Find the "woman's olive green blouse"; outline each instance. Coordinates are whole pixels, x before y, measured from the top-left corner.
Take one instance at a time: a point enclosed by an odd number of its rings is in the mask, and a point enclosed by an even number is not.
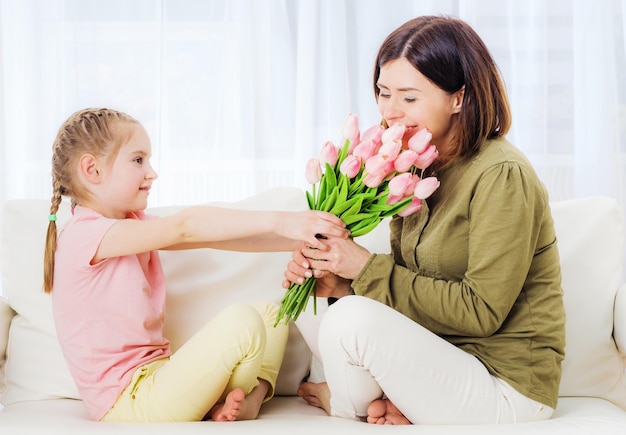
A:
[[[556,407],[565,343],[565,316],[562,296],[560,266],[555,231],[546,190],[531,165],[521,152],[504,139],[486,142],[477,156],[457,162],[436,174],[442,184],[420,211],[406,218],[396,217],[390,222],[392,255],[374,254],[351,286],[355,293],[377,300],[397,310],[482,361],[491,373],[506,381],[524,395],[552,407]]]

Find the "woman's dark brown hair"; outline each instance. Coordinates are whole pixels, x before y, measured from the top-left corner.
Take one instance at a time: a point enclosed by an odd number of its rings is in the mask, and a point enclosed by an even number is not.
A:
[[[508,132],[511,122],[510,108],[504,84],[497,67],[487,47],[475,31],[465,22],[456,18],[440,16],[422,16],[407,22],[389,35],[380,48],[376,59],[374,73],[374,91],[377,101],[379,94],[377,84],[381,67],[388,62],[400,58],[406,58],[415,68],[435,85],[451,94],[464,88],[463,106],[456,120],[454,142],[449,155],[441,156],[446,163],[458,158],[475,154],[485,140],[503,136]]]

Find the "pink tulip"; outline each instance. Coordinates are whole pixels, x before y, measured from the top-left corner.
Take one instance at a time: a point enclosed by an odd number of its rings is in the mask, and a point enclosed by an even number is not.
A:
[[[388,128],[382,133],[381,140],[383,143],[394,140],[401,140],[404,135],[406,128],[404,124],[400,123],[395,123]]]
[[[342,133],[343,139],[340,145],[342,148],[346,140],[350,140],[349,152],[357,146],[360,141],[360,134],[358,118],[355,114],[349,114],[344,121],[341,131]]]
[[[402,144],[401,140],[392,140],[383,143],[378,152],[378,156],[379,155],[388,160],[392,162],[397,158],[402,148]]]
[[[390,161],[380,154],[376,154],[368,159],[365,164],[366,171],[370,174],[382,174],[381,180],[394,169],[393,162],[394,161]]]
[[[359,173],[361,166],[361,159],[352,155],[348,155],[343,161],[340,166],[340,172],[345,175],[349,178],[353,178]]]
[[[338,149],[331,141],[327,141],[324,145],[320,154],[319,158],[321,165],[325,167],[325,164],[328,163],[332,168],[336,164],[338,157]]]
[[[424,169],[428,167],[438,158],[439,154],[437,150],[435,145],[429,145],[423,153],[419,154],[414,164],[418,169]]]
[[[423,128],[418,131],[409,139],[408,144],[409,149],[413,150],[415,153],[419,154],[423,153],[429,144],[432,138],[432,133],[425,128]]]
[[[422,179],[415,184],[414,195],[415,197],[421,199],[425,199],[431,196],[434,191],[438,188],[440,184],[439,180],[435,177],[428,177],[423,179]]]
[[[387,174],[381,172],[379,173],[366,173],[365,177],[363,178],[363,182],[366,186],[371,187],[376,187],[380,185],[385,178]]]
[[[394,165],[395,169],[399,172],[407,172],[415,162],[418,156],[418,154],[413,151],[409,149],[410,150],[402,150],[396,159],[395,158]]]
[[[408,216],[420,210],[422,206],[422,200],[418,198],[414,197],[409,205],[399,212],[398,215],[404,217]]]
[[[310,184],[315,184],[320,181],[322,176],[322,172],[319,159],[315,158],[310,158],[306,165],[305,174],[306,181]]]
[[[406,172],[395,176],[389,181],[388,186],[389,191],[390,195],[403,197],[406,196],[407,192],[411,194],[414,189],[418,179],[414,179],[413,174]]]
[[[378,150],[375,142],[371,139],[367,139],[361,141],[354,149],[351,154],[359,158],[364,161],[368,159],[372,156],[376,154]]]
[[[361,136],[361,143],[367,140],[371,140],[375,143],[381,144],[382,142],[381,136],[385,130],[381,124],[376,124],[366,130]]]
[[[387,198],[386,203],[387,205],[391,205],[395,204],[405,198],[403,195],[395,195],[389,194]]]

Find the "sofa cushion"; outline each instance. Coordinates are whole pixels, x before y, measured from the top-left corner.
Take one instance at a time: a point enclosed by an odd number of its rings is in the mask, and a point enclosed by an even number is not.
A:
[[[616,200],[606,197],[590,197],[557,202],[552,204],[562,268],[562,283],[566,313],[566,353],[560,390],[560,396],[590,396],[606,398],[626,410],[626,377],[623,361],[613,337],[615,300],[623,279],[624,249],[624,232],[623,219]]]
[[[45,239],[49,202],[45,200],[12,200],[4,207],[2,242],[2,279],[9,302],[17,314],[13,320],[9,335],[6,366],[7,388],[1,403],[8,404],[24,401],[57,398],[79,398],[57,342],[49,296],[42,291],[43,246]],[[208,249],[184,251],[162,251],[161,256],[168,289],[165,335],[169,338],[174,351],[220,309],[233,302],[252,302],[258,300],[272,300],[278,302],[284,293],[281,285],[282,273],[290,257],[290,253],[237,253]],[[276,385],[276,394],[296,394],[296,388],[309,371],[311,354],[296,327],[290,324],[288,347]],[[228,205],[233,208],[301,210],[307,207],[303,191],[293,188],[284,188],[265,192]],[[69,218],[69,206],[65,202],[57,214],[59,229]],[[172,213],[183,207],[152,208],[147,212],[161,215]]]
[[[625,291],[617,294],[622,278],[624,230],[616,200],[600,197],[552,203],[562,264],[564,297],[567,314],[567,345],[560,396],[594,396],[608,399],[626,409],[626,384],[623,356],[619,352],[613,336],[625,347]],[[42,293],[41,264],[49,204],[47,200],[14,200],[5,205],[1,246],[3,284],[11,305],[17,314],[12,321],[7,350],[7,389],[3,403],[62,397],[78,398],[78,394],[68,373],[56,340],[49,296]],[[279,301],[283,293],[280,283],[285,265],[289,258],[289,253],[235,253],[207,250],[161,252],[168,286],[166,333],[175,349],[220,308],[234,301],[272,300]],[[277,394],[294,394],[298,384],[308,371],[311,355],[302,336],[316,349],[316,326],[320,319],[311,315],[312,303],[297,322],[302,334],[295,327],[290,327],[290,341],[278,382]],[[285,188],[262,193],[228,206],[248,208],[302,209],[306,207],[303,193],[298,189]],[[357,240],[374,252],[389,252],[388,227],[384,222],[373,232]],[[61,227],[70,215],[65,203],[57,215]],[[163,207],[148,210],[156,214],[170,214],[181,207]],[[318,307],[323,312],[323,300]],[[44,356],[45,364],[38,363]]]

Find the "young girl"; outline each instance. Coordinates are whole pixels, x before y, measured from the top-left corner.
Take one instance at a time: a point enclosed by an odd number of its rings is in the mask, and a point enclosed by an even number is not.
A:
[[[272,397],[287,338],[287,327],[273,327],[278,307],[269,303],[256,306],[236,305],[226,309],[212,320],[173,355],[163,333],[165,284],[157,250],[207,247],[233,250],[260,251],[292,250],[301,242],[324,249],[316,235],[348,237],[342,221],[328,213],[308,211],[298,212],[249,211],[203,206],[191,207],[169,217],[155,218],[144,214],[150,189],[157,176],[150,163],[151,145],[145,129],[132,117],[110,109],[87,109],[75,113],[61,126],[53,146],[52,169],[53,191],[45,253],[44,290],[51,293],[53,311],[60,345],[84,403],[93,419],[107,421],[187,421],[208,418],[225,421],[256,418],[262,403]],[[73,215],[57,238],[56,214],[63,195],[71,198]]]

